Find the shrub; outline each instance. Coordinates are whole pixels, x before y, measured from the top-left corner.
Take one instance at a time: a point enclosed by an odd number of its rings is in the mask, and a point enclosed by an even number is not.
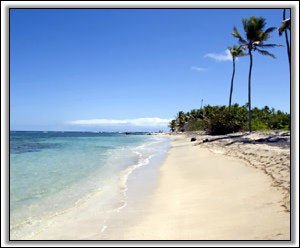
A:
[[[268,125],[263,121],[258,119],[254,119],[252,122],[252,128],[254,131],[259,130],[266,130],[270,129]]]
[[[205,126],[205,130],[210,134],[224,134],[236,132],[243,130],[246,124],[247,118],[245,109],[234,106],[230,108],[224,106],[218,107],[218,106],[213,109],[213,112],[211,108],[210,116],[209,116],[204,120]]]
[[[194,109],[189,112],[185,113],[182,111],[179,112],[176,119],[171,121],[169,126],[171,130],[188,131],[193,131],[204,130],[210,134],[224,134],[241,131],[248,130],[248,114],[247,105],[241,106],[235,104],[230,107],[224,106],[212,106],[208,105],[200,109]],[[274,108],[271,109],[266,105],[263,109],[253,108],[252,111],[252,124],[253,130],[266,130],[270,129],[281,130],[290,130],[290,115],[281,111],[276,112]]]
[[[204,130],[204,124],[202,120],[191,120],[186,124],[185,129],[187,131],[193,131]]]

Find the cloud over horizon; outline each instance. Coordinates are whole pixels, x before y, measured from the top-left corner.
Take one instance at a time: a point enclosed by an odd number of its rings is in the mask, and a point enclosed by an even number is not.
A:
[[[213,59],[217,61],[232,61],[232,57],[229,50],[227,48],[224,53],[209,53],[204,55],[204,57],[212,58]]]
[[[200,71],[206,71],[207,69],[208,68],[200,67],[193,66],[192,65],[191,70]]]
[[[167,126],[171,119],[166,119],[154,117],[155,118],[145,118],[125,119],[97,119],[79,120],[69,121],[66,123],[72,125],[87,126],[130,126],[151,127],[158,127]]]

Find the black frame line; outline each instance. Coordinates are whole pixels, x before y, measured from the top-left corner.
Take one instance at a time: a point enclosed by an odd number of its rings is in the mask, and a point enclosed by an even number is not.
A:
[[[11,240],[10,235],[10,213],[11,215],[10,206],[10,146],[8,150],[8,159],[9,163],[8,167],[8,171],[9,179],[8,177],[9,193],[8,191],[9,197],[9,205],[8,232],[9,242],[15,242],[17,243],[22,242],[40,244],[44,242],[70,242],[74,243],[81,242],[87,242],[91,243],[100,242],[108,242],[106,243],[115,242],[191,242],[238,242],[259,242],[272,243],[276,242],[285,243],[290,243],[292,240],[292,205],[293,182],[291,174],[293,164],[291,151],[293,147],[291,141],[290,146],[290,163],[291,167],[290,174],[290,239],[286,240],[212,240],[208,239],[202,240],[140,240],[136,239],[130,240],[54,240]],[[125,9],[134,10],[180,10],[185,10],[189,9],[194,10],[221,10],[225,10],[266,9],[270,10],[275,9],[283,9],[285,8],[275,7],[270,8],[266,7],[242,7],[234,7],[214,8],[202,7],[204,8],[196,7],[156,7],[151,8],[143,7],[145,8],[137,7],[126,8],[118,7],[115,8],[111,7],[103,8],[97,7],[94,8],[90,7],[69,7],[71,8],[63,7],[51,8],[47,7],[43,8],[39,7],[36,8],[32,7],[25,8],[27,7],[8,7],[8,50],[9,54],[8,59],[8,71],[9,69],[8,78],[8,90],[9,106],[8,105],[9,114],[8,112],[9,120],[8,118],[9,133],[8,137],[10,145],[10,131],[11,133],[10,121],[10,76],[11,70],[10,66],[11,58],[10,43],[11,41],[10,36],[10,32],[11,10],[19,9],[30,10],[76,10],[93,10],[97,9],[106,10],[121,10]],[[292,79],[291,68],[290,71],[290,115],[291,113],[290,122],[291,129],[290,132],[290,137],[293,138],[292,117],[292,95],[291,91],[292,85]],[[291,50],[292,50],[292,46],[291,31],[289,37]],[[290,12],[290,17],[292,20],[292,7],[287,8]],[[293,57],[294,57],[291,51],[291,63],[293,61]],[[52,0],[52,2],[59,2],[59,0]],[[88,0],[94,2],[98,2],[100,1],[94,0]],[[172,1],[175,2],[181,2],[183,1],[177,0]],[[75,2],[84,2],[79,0],[75,0]],[[194,0],[190,0],[193,2],[198,2],[200,1]],[[267,2],[275,2],[269,0]],[[253,2],[259,2],[258,0]],[[292,23],[291,25],[291,29],[292,31]],[[158,1],[152,1],[155,2],[160,2]]]

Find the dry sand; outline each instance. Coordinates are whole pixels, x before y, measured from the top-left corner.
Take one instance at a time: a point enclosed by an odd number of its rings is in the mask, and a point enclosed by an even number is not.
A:
[[[249,240],[274,240],[279,239],[288,240],[290,236],[290,215],[282,205],[282,192],[277,188],[271,186],[273,180],[260,170],[246,165],[245,163],[208,150],[192,143],[184,136],[174,136],[172,147],[164,164],[161,169],[161,181],[149,207],[150,211],[138,224],[129,228],[124,235],[123,239],[141,239],[222,240]]]
[[[285,240],[290,240],[290,214],[288,210],[289,190],[289,148],[284,141],[279,147],[268,145],[266,141],[257,141],[261,136],[236,134],[236,137],[221,136],[215,137],[197,135],[197,142],[190,142],[190,136],[182,135],[171,135],[172,146],[159,172],[159,181],[157,187],[151,194],[144,196],[144,203],[129,206],[113,216],[106,231],[101,232],[100,228],[103,221],[97,207],[97,202],[101,201],[101,196],[96,195],[80,207],[54,218],[50,226],[32,239],[81,239],[146,240]],[[210,139],[210,141],[203,143],[204,139]],[[221,138],[217,140],[211,139]]]
[[[240,133],[229,135],[212,136],[202,135],[198,136],[198,143],[201,147],[210,149],[214,153],[220,153],[244,161],[248,165],[261,170],[273,180],[271,185],[277,189],[282,195],[281,205],[289,212],[290,210],[290,137],[290,132],[280,131],[267,131],[263,132],[259,131],[260,132],[246,133]],[[209,142],[202,142],[207,140]]]

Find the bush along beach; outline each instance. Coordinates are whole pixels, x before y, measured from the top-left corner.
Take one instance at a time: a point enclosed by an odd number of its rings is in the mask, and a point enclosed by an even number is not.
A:
[[[248,108],[247,104],[242,106],[235,104],[230,107],[226,106],[212,106],[208,105],[198,109],[194,109],[188,112],[181,111],[177,114],[176,118],[171,121],[169,125],[171,132],[198,131],[204,131],[208,134],[225,134],[243,131],[248,131]],[[266,106],[260,109],[256,107],[252,109],[252,127],[254,131],[261,130],[290,130],[290,114]]]

